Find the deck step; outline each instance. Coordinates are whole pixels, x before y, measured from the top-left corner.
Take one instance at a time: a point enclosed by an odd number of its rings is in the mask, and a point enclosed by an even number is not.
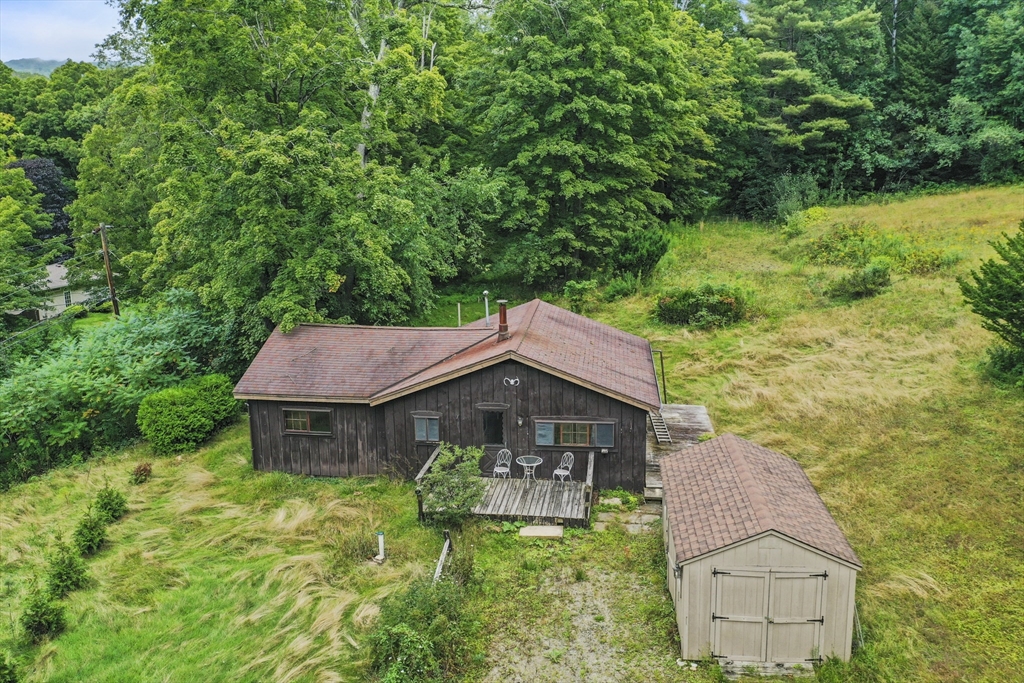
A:
[[[650,412],[649,415],[657,440],[659,444],[666,443],[672,443],[671,435],[662,415],[660,413]]]
[[[663,488],[657,488],[645,487],[644,492],[644,499],[647,501],[661,501],[663,498]]]

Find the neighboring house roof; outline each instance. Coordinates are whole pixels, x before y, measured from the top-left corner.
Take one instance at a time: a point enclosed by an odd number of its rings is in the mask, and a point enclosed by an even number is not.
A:
[[[646,340],[538,300],[508,310],[509,339],[498,339],[496,316],[488,329],[483,320],[458,328],[371,327],[340,325],[301,325],[286,335],[275,329],[234,390],[238,398],[364,402],[376,405],[505,360],[516,360],[645,409],[660,409],[660,399],[650,346]]]
[[[862,564],[799,464],[786,456],[730,434],[726,434],[664,457],[660,461],[664,500],[676,553],[676,563],[683,563],[766,532],[773,531],[858,567]]]
[[[47,291],[62,289],[68,286],[67,277],[67,268],[61,264],[52,264],[46,266],[47,276],[43,289]]]

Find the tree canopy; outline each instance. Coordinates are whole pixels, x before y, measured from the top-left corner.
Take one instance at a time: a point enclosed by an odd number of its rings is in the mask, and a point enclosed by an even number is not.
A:
[[[120,0],[121,27],[100,46],[98,65],[67,62],[48,76],[19,77],[0,65],[0,205],[3,211],[0,293],[14,309],[34,304],[46,264],[72,243],[71,277],[83,287],[103,282],[96,225],[109,223],[116,284],[124,300],[146,300],[170,288],[190,289],[251,357],[273,327],[315,321],[401,324],[430,306],[443,283],[475,280],[513,287],[560,289],[567,282],[649,274],[665,249],[665,225],[723,212],[779,221],[815,202],[949,183],[1007,182],[1024,177],[1024,2],[1020,0],[879,0],[872,4],[810,0],[625,0],[621,2],[362,0]]]

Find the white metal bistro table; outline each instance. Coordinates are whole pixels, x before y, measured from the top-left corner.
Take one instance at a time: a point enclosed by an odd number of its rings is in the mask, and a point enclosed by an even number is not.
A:
[[[540,465],[543,461],[542,457],[531,455],[524,456],[516,457],[516,462],[524,468],[524,478],[528,483],[531,479],[536,482],[535,474],[534,474],[536,467]]]

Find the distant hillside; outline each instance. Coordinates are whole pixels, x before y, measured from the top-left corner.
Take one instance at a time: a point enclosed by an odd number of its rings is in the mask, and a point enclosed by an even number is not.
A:
[[[65,63],[68,60],[47,60],[36,58],[29,58],[27,59],[17,59],[4,62],[5,65],[18,72],[48,76],[58,67]]]

